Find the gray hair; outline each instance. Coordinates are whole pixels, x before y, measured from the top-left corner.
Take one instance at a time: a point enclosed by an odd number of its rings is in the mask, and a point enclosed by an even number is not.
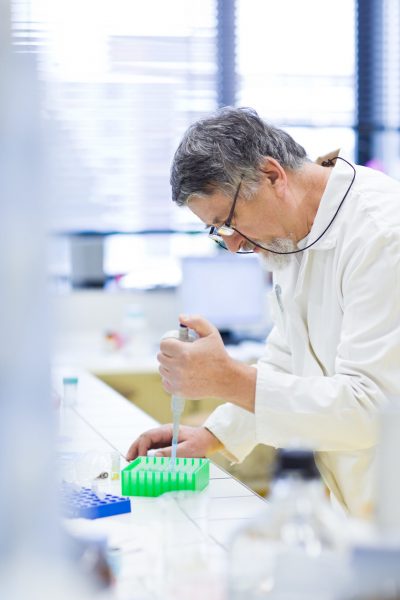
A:
[[[253,109],[225,107],[208,117],[200,120],[191,125],[186,132],[175,153],[171,171],[172,199],[179,205],[185,205],[192,195],[201,196],[209,195],[219,189],[229,195],[233,194],[240,180],[243,179],[243,193],[248,196],[256,190],[261,176],[260,166],[264,157],[273,157],[286,169],[298,169],[308,160],[305,150],[288,133],[264,122]]]

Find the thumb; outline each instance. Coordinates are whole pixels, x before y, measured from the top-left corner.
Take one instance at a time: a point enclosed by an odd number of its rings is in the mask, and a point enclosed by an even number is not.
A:
[[[187,443],[187,440],[179,443],[177,447],[177,451],[176,456],[178,458],[188,458],[205,457],[205,454],[200,454],[193,451],[193,446]],[[154,456],[159,457],[171,457],[172,449],[173,447],[169,446],[164,448],[158,449],[154,454]]]
[[[198,315],[180,315],[179,318],[180,323],[195,331],[200,337],[205,337],[214,333],[219,333],[216,327],[204,318]]]
[[[169,446],[161,449],[158,449],[154,454],[154,456],[159,457],[171,457],[172,452],[172,448],[173,447]],[[180,444],[178,444],[177,449],[176,456],[179,457],[184,457],[184,453],[183,455],[182,450],[180,447]]]
[[[171,455],[171,447],[167,447],[162,449],[157,450],[157,452],[154,452],[153,456],[158,457],[170,457]]]

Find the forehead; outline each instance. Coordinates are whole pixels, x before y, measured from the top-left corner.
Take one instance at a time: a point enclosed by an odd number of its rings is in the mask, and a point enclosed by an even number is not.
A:
[[[187,205],[192,212],[202,221],[206,224],[213,225],[222,224],[228,217],[232,202],[232,198],[229,197],[222,192],[215,192],[211,195],[207,196],[193,196],[188,200]]]

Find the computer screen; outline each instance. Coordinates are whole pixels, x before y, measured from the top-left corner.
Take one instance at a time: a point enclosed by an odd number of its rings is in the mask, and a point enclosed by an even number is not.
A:
[[[192,314],[200,314],[209,320],[220,330],[236,331],[257,326],[263,327],[266,321],[266,296],[268,287],[265,274],[257,257],[253,255],[240,255],[222,254],[209,257],[186,257],[182,259],[182,281],[180,289],[180,307],[183,313]]]

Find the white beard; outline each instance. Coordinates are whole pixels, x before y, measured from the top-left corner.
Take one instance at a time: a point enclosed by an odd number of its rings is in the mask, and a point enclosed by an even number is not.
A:
[[[287,255],[283,254],[276,254],[269,252],[266,250],[261,250],[257,254],[260,258],[263,268],[268,271],[275,271],[284,269],[292,262],[294,255],[292,254]],[[290,252],[298,249],[292,240],[284,238],[277,238],[273,241],[265,244],[265,246],[270,248],[279,252]]]

